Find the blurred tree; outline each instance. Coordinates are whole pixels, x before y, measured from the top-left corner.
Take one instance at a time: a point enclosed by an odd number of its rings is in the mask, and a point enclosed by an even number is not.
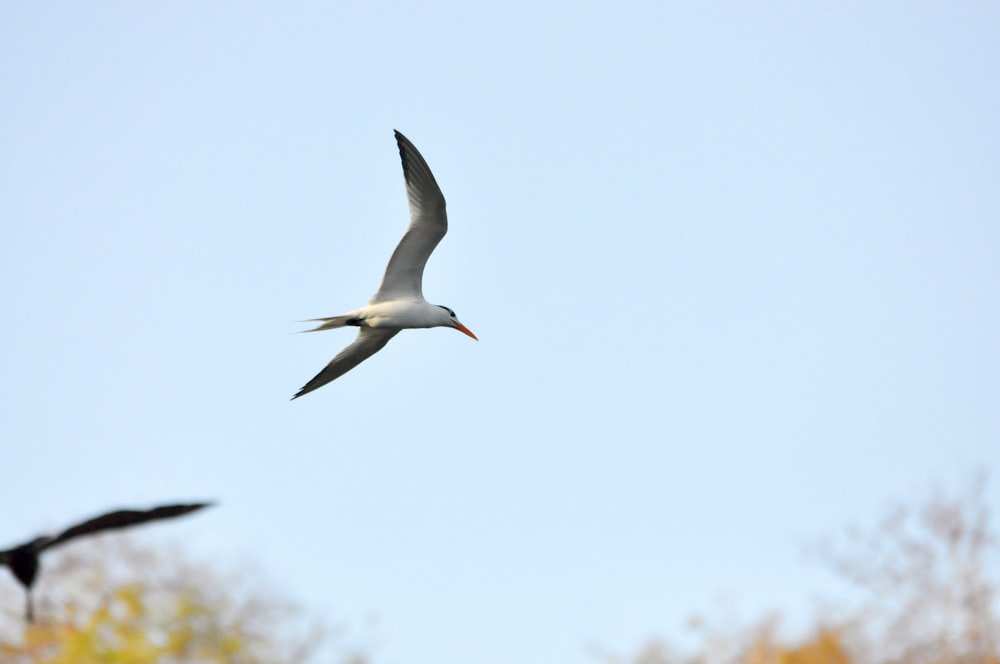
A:
[[[823,629],[812,640],[800,646],[789,649],[779,649],[773,661],[777,664],[850,664],[854,661],[850,658],[842,641],[839,631]]]
[[[852,630],[867,662],[941,663],[1000,663],[1000,622],[997,615],[997,594],[1000,583],[997,577],[996,544],[985,499],[985,475],[980,475],[971,483],[967,496],[949,497],[938,493],[918,508],[900,506],[889,512],[874,529],[851,528],[846,543],[822,547],[821,556],[834,570],[863,590],[867,600],[854,616]]]
[[[852,664],[856,661],[848,654],[839,629],[822,627],[817,628],[813,636],[804,642],[794,646],[785,646],[780,644],[775,637],[772,625],[776,626],[776,621],[759,630],[757,635],[741,655],[738,660],[745,664]]]
[[[360,664],[367,660],[357,654],[335,649],[328,626],[306,619],[294,604],[274,594],[247,587],[247,579],[257,576],[227,577],[184,559],[177,551],[139,546],[126,536],[110,535],[77,545],[54,557],[46,571],[53,584],[39,583],[39,621],[33,625],[25,625],[19,601],[0,604],[0,662],[6,664],[300,664],[315,661]]]
[[[872,529],[850,528],[846,540],[837,544],[826,543],[819,548],[821,560],[862,591],[862,600],[850,610],[819,616],[810,636],[799,641],[778,638],[778,616],[759,620],[750,628],[720,630],[701,617],[691,623],[702,644],[696,652],[680,653],[659,640],[647,644],[631,662],[641,664],[1000,664],[1000,621],[997,614],[998,572],[996,542],[985,500],[985,476],[979,476],[966,496],[952,497],[936,494],[918,508],[899,507],[893,510]]]
[[[810,639],[791,647],[781,645],[776,636],[778,618],[768,618],[743,634],[734,635],[726,639],[714,639],[697,653],[682,655],[658,640],[648,643],[634,660],[634,664],[713,664],[719,662],[732,662],[742,664],[854,664],[856,660],[852,659],[841,637],[840,631],[835,628],[819,628]]]

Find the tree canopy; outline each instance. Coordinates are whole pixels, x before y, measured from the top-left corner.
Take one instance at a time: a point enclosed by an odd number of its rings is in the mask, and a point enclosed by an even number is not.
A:
[[[225,575],[202,563],[195,564],[177,550],[138,545],[128,536],[108,535],[70,547],[46,561],[48,571],[39,586],[37,623],[25,624],[20,601],[0,604],[0,663],[13,664],[303,664],[307,662],[364,662],[362,658],[330,640],[332,626],[308,617],[298,606],[275,592],[256,586],[259,575]]]

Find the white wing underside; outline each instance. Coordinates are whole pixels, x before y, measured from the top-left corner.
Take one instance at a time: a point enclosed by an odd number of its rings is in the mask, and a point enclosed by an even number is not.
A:
[[[307,383],[294,395],[293,399],[319,388],[334,380],[349,371],[380,350],[398,333],[400,329],[392,329],[361,327],[355,341],[346,347],[328,363],[329,364]]]
[[[445,199],[428,165],[413,144],[400,133],[395,132],[403,167],[411,219],[408,229],[394,251],[387,266],[379,289],[371,299],[370,304],[399,299],[422,299],[422,275],[428,258],[448,230]]]

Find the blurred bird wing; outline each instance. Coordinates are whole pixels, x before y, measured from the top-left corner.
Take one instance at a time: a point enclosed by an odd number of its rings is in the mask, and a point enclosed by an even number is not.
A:
[[[67,529],[38,548],[39,551],[58,545],[77,537],[102,531],[123,528],[144,523],[150,521],[181,516],[213,504],[211,503],[194,503],[192,504],[180,504],[161,506],[146,510],[120,510],[108,513],[88,520]]]

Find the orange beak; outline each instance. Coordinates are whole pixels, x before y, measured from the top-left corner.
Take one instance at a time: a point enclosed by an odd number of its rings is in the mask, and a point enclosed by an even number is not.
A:
[[[478,339],[475,334],[462,324],[456,321],[454,324],[456,329],[457,329],[463,333],[478,341]]]

